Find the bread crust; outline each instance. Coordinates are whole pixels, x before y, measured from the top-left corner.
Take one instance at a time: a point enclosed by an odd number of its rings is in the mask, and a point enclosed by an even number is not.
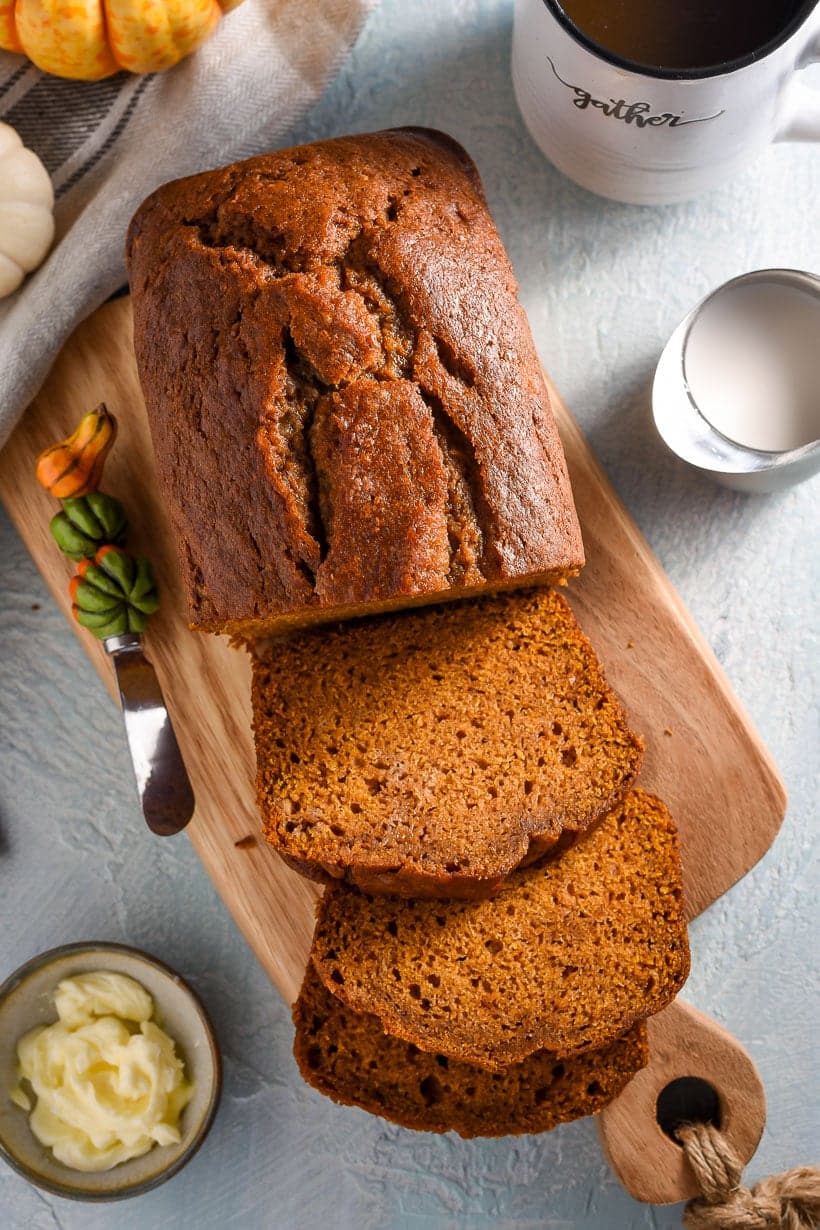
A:
[[[588,813],[587,822],[582,830],[566,830],[559,835],[529,836],[525,854],[516,862],[513,851],[495,875],[486,876],[441,872],[437,874],[419,868],[415,865],[396,867],[361,864],[350,866],[302,860],[280,850],[280,856],[289,867],[310,881],[328,887],[343,882],[367,894],[413,899],[472,901],[490,899],[501,891],[509,874],[519,868],[531,866],[543,860],[557,858],[584,833],[591,831],[612,809],[625,792],[633,785],[637,772],[637,765],[635,770],[625,775],[619,788]],[[380,855],[375,851],[373,857],[377,861]]]
[[[583,566],[583,548],[561,447],[541,372],[510,265],[490,216],[475,166],[455,141],[431,130],[403,129],[288,149],[165,185],[144,201],[131,223],[127,244],[136,354],[150,421],[159,478],[174,533],[193,628],[249,639],[309,622],[462,595],[504,585],[560,582]]]

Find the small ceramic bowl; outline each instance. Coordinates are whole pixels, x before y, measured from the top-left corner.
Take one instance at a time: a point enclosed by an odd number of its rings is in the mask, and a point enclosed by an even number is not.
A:
[[[201,1002],[181,978],[156,958],[132,948],[110,943],[76,943],[55,948],[36,957],[19,968],[0,987],[0,1156],[32,1184],[60,1196],[83,1201],[112,1201],[144,1193],[175,1175],[200,1148],[212,1124],[221,1091],[221,1064],[213,1028]],[[195,1083],[193,1097],[181,1115],[181,1143],[154,1147],[147,1154],[104,1171],[88,1173],[65,1167],[33,1136],[26,1113],[11,1102],[8,1093],[17,1083],[16,1043],[21,1036],[35,1026],[49,1024],[57,1018],[52,994],[61,980],[74,975],[103,970],[126,974],[141,984],[154,999],[156,1020],[173,1039],[185,1065],[186,1076]]]

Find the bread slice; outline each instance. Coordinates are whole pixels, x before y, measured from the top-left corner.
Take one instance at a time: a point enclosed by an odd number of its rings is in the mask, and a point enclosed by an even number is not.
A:
[[[268,841],[300,872],[345,878],[370,892],[467,899],[491,895],[514,868],[585,829],[610,809],[635,778],[641,758],[641,741],[634,735],[565,599],[552,590],[494,596],[307,632],[271,644],[253,662],[253,703],[258,799]]]
[[[609,1044],[639,1019],[657,1012],[671,1001],[687,977],[689,960],[677,833],[665,805],[651,795],[635,789],[588,835],[556,858],[512,874],[495,900],[474,902],[399,901],[370,896],[342,885],[331,887],[320,904],[311,957],[326,986],[356,1012],[376,1014],[387,1032],[427,1050],[498,1072],[544,1047],[563,1057]]]
[[[564,1060],[543,1049],[501,1073],[490,1073],[478,1067],[419,1050],[416,1046],[385,1034],[377,1017],[353,1012],[326,989],[310,964],[294,1011],[296,1059],[305,1081],[340,1104],[355,1105],[408,1128],[436,1132],[455,1131],[463,1137],[516,1135],[548,1131],[558,1124],[598,1112],[614,1099],[649,1059],[645,1023],[633,1026],[626,1035],[602,1049]]]

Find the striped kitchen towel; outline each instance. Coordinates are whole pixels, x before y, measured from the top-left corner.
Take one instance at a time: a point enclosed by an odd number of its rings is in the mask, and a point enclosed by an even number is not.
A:
[[[25,144],[36,150],[52,177],[56,196],[57,240],[44,265],[12,296],[0,302],[0,446],[39,387],[58,349],[78,322],[106,300],[125,280],[123,245],[128,222],[143,197],[164,181],[273,148],[320,94],[350,48],[376,0],[246,0],[242,6],[228,14],[204,48],[169,72],[145,77],[117,76],[94,84],[62,80],[42,74],[21,57],[0,52],[0,119],[16,128]]]

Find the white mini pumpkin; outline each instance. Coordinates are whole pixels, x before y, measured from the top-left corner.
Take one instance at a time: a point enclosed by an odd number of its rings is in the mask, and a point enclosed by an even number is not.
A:
[[[18,288],[26,274],[35,269],[43,260],[54,238],[54,195],[51,180],[41,161],[33,151],[25,147],[15,129],[0,121],[0,298],[10,295]]]

